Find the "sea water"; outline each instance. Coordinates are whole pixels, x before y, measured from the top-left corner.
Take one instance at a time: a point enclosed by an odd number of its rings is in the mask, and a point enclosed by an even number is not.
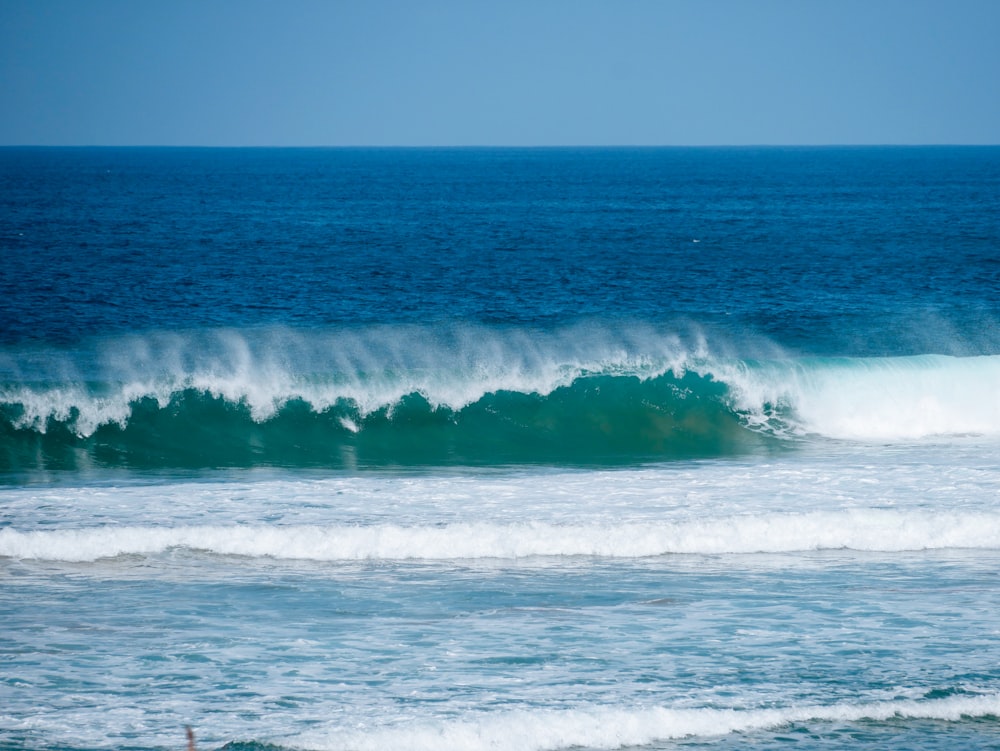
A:
[[[189,725],[201,749],[427,750],[1000,748],[1000,148],[848,148],[840,149],[0,149],[0,748],[39,751],[184,748]]]

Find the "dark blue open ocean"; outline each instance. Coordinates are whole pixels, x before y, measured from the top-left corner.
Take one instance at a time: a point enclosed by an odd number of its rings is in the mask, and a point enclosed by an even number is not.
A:
[[[180,750],[189,724],[202,751],[523,751],[665,749],[1000,749],[1000,147],[863,148],[533,149],[0,149],[0,749],[29,751]]]

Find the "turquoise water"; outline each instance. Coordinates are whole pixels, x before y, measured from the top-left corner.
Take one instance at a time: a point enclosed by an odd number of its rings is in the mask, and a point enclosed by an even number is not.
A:
[[[497,749],[1000,749],[1000,389],[998,149],[913,149],[463,150],[0,150],[3,261],[0,286],[0,750],[182,749],[190,725],[202,750]]]

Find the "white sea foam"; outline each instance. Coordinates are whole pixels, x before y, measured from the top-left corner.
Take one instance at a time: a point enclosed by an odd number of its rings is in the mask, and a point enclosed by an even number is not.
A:
[[[843,359],[820,361],[773,361],[752,366],[739,362],[719,365],[717,376],[730,386],[735,407],[748,414],[751,422],[764,425],[775,409],[783,409],[793,430],[838,439],[869,441],[913,440],[939,435],[1000,435],[1000,357],[970,357],[922,356],[897,358]]]
[[[789,724],[920,719],[947,721],[1000,715],[1000,694],[976,696],[958,696],[929,700],[909,700],[745,710],[705,708],[681,709],[658,707],[637,710],[600,707],[559,710],[521,710],[485,713],[463,718],[408,722],[362,730],[342,727],[309,732],[292,740],[295,746],[318,751],[373,751],[390,748],[399,751],[554,751],[571,748],[618,749],[695,736],[708,737],[776,728]]]
[[[486,523],[459,523],[436,526],[402,526],[398,524],[265,526],[119,526],[22,532],[12,528],[0,529],[0,556],[27,559],[90,561],[127,554],[150,555],[181,547],[215,554],[327,561],[394,560],[515,559],[542,556],[585,556],[631,558],[677,554],[750,554],[842,549],[889,552],[955,548],[1000,550],[1000,512],[932,512],[859,509],[841,511],[747,515],[669,523],[618,524]]]

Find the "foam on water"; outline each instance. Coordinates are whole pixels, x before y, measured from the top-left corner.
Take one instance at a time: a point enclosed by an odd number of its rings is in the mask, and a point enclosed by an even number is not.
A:
[[[49,560],[88,561],[128,554],[153,555],[177,546],[227,555],[320,560],[324,561],[401,559],[442,560],[481,558],[513,559],[540,556],[588,556],[628,558],[676,554],[774,553],[838,549],[886,552],[957,548],[1000,549],[1000,513],[906,512],[883,510],[855,510],[838,512],[787,513],[699,520],[684,523],[561,525],[533,522],[510,524],[459,524],[429,527],[403,527],[392,523],[374,526],[218,527],[102,527],[90,529],[21,532],[10,528],[0,529],[0,556]]]
[[[747,413],[752,423],[761,424],[776,411],[787,408],[788,420],[797,432],[855,441],[908,441],[937,435],[1000,435],[1000,356],[957,358],[942,355],[888,358],[849,358],[726,364],[712,373],[730,386],[736,408]]]
[[[795,723],[845,722],[926,719],[946,721],[1000,716],[1000,694],[978,696],[958,696],[921,701],[910,700],[746,710],[705,708],[679,709],[660,707],[638,710],[599,707],[563,710],[505,711],[454,720],[400,723],[395,726],[362,731],[343,728],[307,733],[293,740],[294,745],[317,751],[379,751],[390,748],[400,751],[435,751],[444,748],[460,751],[554,751],[573,748],[616,749],[649,745],[656,742],[695,736],[714,737],[734,733],[776,728]]]

